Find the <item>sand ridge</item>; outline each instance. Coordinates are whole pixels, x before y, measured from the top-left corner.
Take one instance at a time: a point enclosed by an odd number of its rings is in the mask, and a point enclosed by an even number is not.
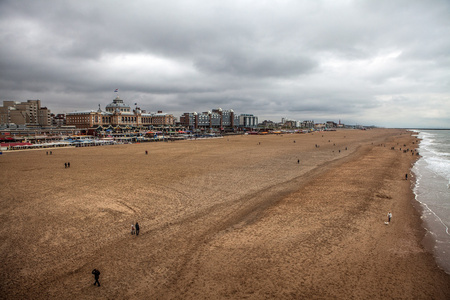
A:
[[[1,287],[3,298],[163,299],[314,298],[424,298],[445,299],[450,295],[449,277],[435,266],[432,256],[424,251],[420,243],[423,233],[418,215],[411,204],[410,180],[403,180],[415,157],[398,149],[404,145],[413,150],[415,139],[404,130],[377,129],[368,131],[346,130],[325,133],[259,136],[236,136],[219,139],[54,150],[51,156],[42,151],[7,153],[0,159],[2,218],[1,240],[2,270]],[[101,271],[101,288],[94,287],[91,272],[95,267]],[[138,237],[129,235],[130,224],[137,222],[141,225],[141,233]],[[388,210],[393,210],[393,224],[383,225]],[[63,168],[66,161],[71,163],[70,169]]]

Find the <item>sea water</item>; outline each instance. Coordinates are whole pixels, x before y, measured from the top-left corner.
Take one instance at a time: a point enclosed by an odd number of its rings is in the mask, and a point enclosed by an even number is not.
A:
[[[415,185],[413,189],[416,199],[422,208],[422,217],[426,231],[425,241],[429,244],[438,264],[445,272],[450,274],[450,168],[450,130],[414,130],[420,140],[418,150],[421,157],[417,160],[412,169],[416,179]]]

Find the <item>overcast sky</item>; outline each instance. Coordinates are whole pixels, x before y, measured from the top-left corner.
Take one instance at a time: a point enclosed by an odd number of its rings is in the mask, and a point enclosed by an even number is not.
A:
[[[348,124],[375,125],[385,127],[450,127],[450,0],[440,0],[307,1],[247,1],[243,0],[163,1],[120,1],[106,0],[74,1],[0,0],[0,100],[24,101],[37,98],[54,113],[88,110],[104,109],[117,94],[127,103],[152,112],[159,110],[179,116],[185,112],[203,112],[215,108],[232,109],[237,113],[251,113],[259,117],[260,122],[266,119],[278,122],[284,117],[295,120],[338,121]]]

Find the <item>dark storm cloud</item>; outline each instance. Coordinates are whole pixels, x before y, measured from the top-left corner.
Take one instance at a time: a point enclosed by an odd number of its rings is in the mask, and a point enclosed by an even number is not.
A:
[[[340,119],[362,123],[366,120],[381,126],[433,126],[450,127],[449,86],[450,54],[450,3],[446,1],[276,1],[98,1],[0,1],[0,100],[22,100],[39,98],[55,112],[96,108],[99,102],[103,106],[110,102],[115,88],[120,88],[121,96],[130,103],[139,102],[144,109],[153,110],[162,109],[177,115],[187,111],[206,111],[216,107],[231,108],[238,113],[255,113],[262,119],[278,120],[282,117],[297,119]],[[426,102],[441,106],[441,110],[429,110]]]

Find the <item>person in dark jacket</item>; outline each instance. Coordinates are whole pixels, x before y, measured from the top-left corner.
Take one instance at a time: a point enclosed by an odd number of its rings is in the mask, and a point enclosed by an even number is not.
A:
[[[95,280],[94,285],[98,284],[99,287],[100,285],[100,284],[98,280],[99,279],[100,271],[99,271],[96,269],[95,268],[92,272],[93,276],[94,274]]]
[[[139,224],[136,222],[135,226],[136,234],[137,235],[139,235]]]

